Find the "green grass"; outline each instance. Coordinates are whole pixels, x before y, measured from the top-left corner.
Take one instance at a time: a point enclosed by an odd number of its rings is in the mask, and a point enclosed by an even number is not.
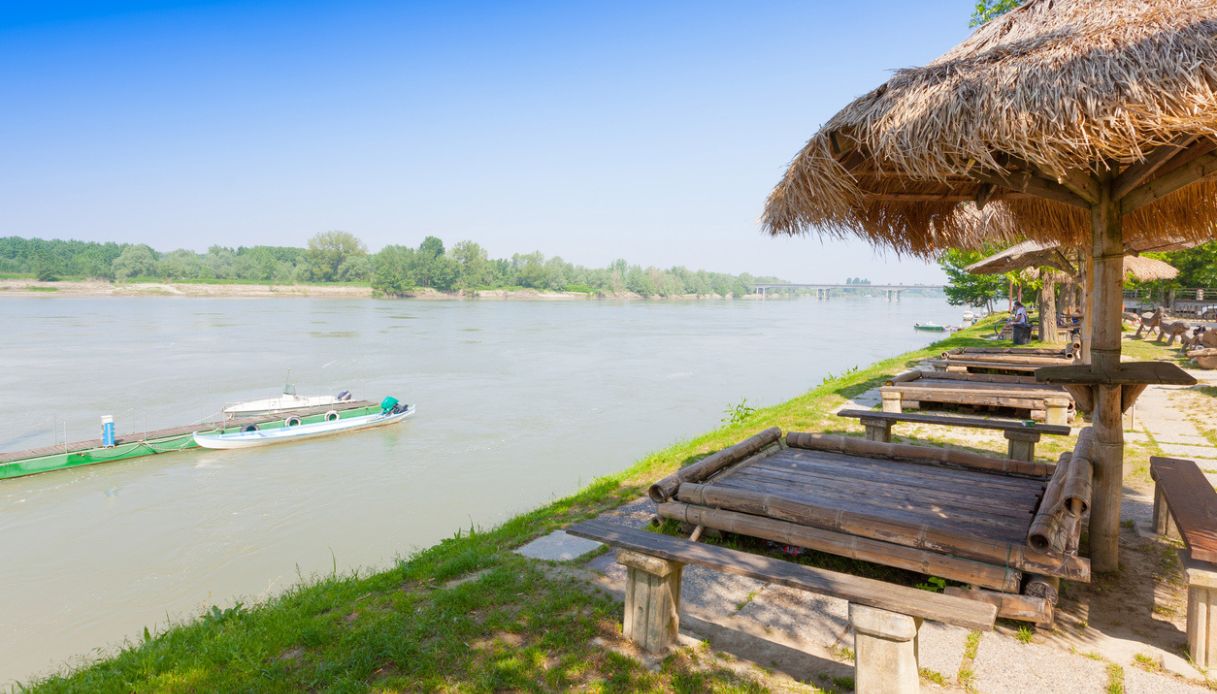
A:
[[[1015,633],[1015,637],[1020,643],[1027,644],[1031,643],[1034,637],[1034,631],[1029,625],[1020,625]]]
[[[787,430],[862,430],[859,424],[832,415],[846,400],[882,383],[885,378],[943,350],[968,345],[1001,344],[977,339],[990,331],[984,323],[928,347],[823,381],[817,388],[778,406],[762,408],[718,429],[643,458],[621,473],[596,480],[575,494],[516,517],[491,530],[462,531],[387,570],[369,575],[330,576],[303,583],[261,604],[211,608],[192,621],[152,633],[92,666],[56,675],[31,685],[35,691],[162,692],[191,691],[317,691],[560,690],[575,688],[605,691],[669,690],[674,691],[761,690],[760,681],[689,649],[678,650],[653,671],[631,656],[620,634],[620,605],[579,582],[516,555],[510,550],[536,537],[638,498],[651,481],[772,425]],[[969,635],[968,652],[974,657],[979,633]],[[472,580],[447,586],[453,579],[475,575]],[[848,661],[853,653],[843,648],[841,656]]]
[[[1119,665],[1111,662],[1107,667],[1108,681],[1105,691],[1109,694],[1122,694],[1125,692],[1123,668]]]

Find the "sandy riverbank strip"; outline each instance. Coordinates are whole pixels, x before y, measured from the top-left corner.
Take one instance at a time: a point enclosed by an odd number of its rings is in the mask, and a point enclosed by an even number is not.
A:
[[[220,298],[273,298],[296,297],[327,298],[373,298],[373,290],[367,286],[344,284],[215,284],[193,283],[127,283],[92,280],[44,282],[25,279],[0,279],[0,297],[113,296],[158,296]],[[469,293],[443,292],[432,289],[420,289],[402,298],[422,300],[471,300],[583,301],[596,299],[633,300],[660,300],[660,296],[649,298],[630,292],[602,295],[573,292],[542,291],[530,289],[502,290],[481,290]],[[662,297],[662,300],[735,300],[714,295],[685,295],[674,297]]]

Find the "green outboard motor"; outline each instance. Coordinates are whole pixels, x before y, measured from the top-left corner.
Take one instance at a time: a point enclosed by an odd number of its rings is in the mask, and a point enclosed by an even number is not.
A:
[[[390,396],[386,396],[380,404],[382,410],[382,414],[390,414],[397,405],[399,401],[394,397]]]

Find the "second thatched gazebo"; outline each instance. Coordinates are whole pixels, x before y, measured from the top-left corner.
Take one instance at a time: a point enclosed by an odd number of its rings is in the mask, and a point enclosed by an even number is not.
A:
[[[964,270],[976,274],[999,274],[1045,268],[1062,272],[1073,282],[1084,281],[1079,271],[1069,259],[1073,252],[1067,252],[1056,243],[1028,240],[1010,247],[967,266]],[[1161,260],[1142,256],[1126,255],[1123,259],[1124,278],[1143,282],[1173,279],[1179,275],[1178,269]],[[1040,299],[1041,321],[1041,339],[1048,343],[1055,342],[1054,330],[1044,328],[1047,322],[1043,317],[1055,314],[1055,300],[1052,271],[1039,274],[1044,281]]]
[[[1091,366],[1042,369],[1038,377],[1088,391],[1097,443],[1096,489],[1090,527],[1092,562],[1098,572],[1117,569],[1123,449],[1121,413],[1146,382],[1192,382],[1179,368],[1164,364],[1120,364],[1120,331],[1124,254],[1210,240],[1217,209],[1217,5],[1210,0],[1033,0],[980,28],[966,40],[925,67],[903,70],[832,117],[797,155],[768,200],[763,221],[772,234],[855,235],[904,253],[930,257],[947,248],[1030,239],[1092,249]]]

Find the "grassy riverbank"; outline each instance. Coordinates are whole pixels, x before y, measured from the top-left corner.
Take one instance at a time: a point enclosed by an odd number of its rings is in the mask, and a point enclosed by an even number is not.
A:
[[[859,424],[832,415],[847,400],[880,384],[884,378],[951,347],[994,343],[982,339],[989,327],[974,327],[928,347],[827,379],[798,398],[756,411],[737,422],[646,457],[619,474],[597,480],[575,494],[511,520],[492,530],[465,530],[383,572],[362,575],[324,577],[299,586],[263,604],[213,608],[195,620],[145,637],[99,663],[33,684],[37,691],[364,691],[558,689],[703,691],[718,688],[764,689],[758,669],[741,666],[706,649],[687,649],[667,658],[654,670],[623,654],[618,605],[554,568],[526,560],[510,551],[528,540],[640,497],[648,484],[670,471],[765,428],[861,432]],[[1005,439],[995,436],[967,444],[977,448],[1003,452]],[[831,680],[815,684],[832,689]]]

